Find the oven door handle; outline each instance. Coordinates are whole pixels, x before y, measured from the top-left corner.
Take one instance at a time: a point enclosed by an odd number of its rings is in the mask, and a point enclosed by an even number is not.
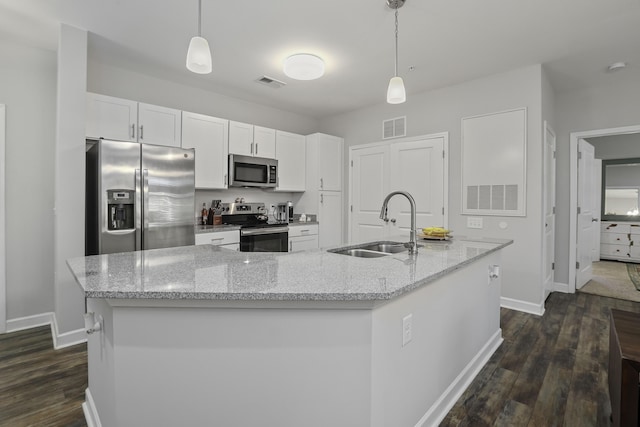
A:
[[[288,232],[288,227],[271,227],[269,228],[263,228],[240,230],[240,234],[241,236],[264,235],[281,233]]]

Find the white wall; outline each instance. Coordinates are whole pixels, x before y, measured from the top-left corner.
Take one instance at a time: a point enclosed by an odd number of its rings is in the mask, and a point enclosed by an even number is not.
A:
[[[595,158],[600,159],[613,159],[636,158],[640,158],[640,134],[624,134],[622,135],[609,136],[590,138],[586,139],[589,143],[593,145],[595,149]]]
[[[630,85],[613,80],[610,85],[594,87],[563,93],[556,92],[556,116],[558,124],[556,129],[557,141],[557,183],[556,272],[556,282],[568,283],[569,271],[569,226],[570,216],[569,207],[570,193],[569,182],[570,174],[569,133],[575,132],[629,126],[640,125],[640,84]]]
[[[226,96],[198,88],[192,87],[89,60],[87,91],[158,105],[224,118],[306,135],[317,131],[318,125],[318,120],[294,113]]]
[[[55,274],[56,293],[55,298],[55,309],[58,332],[62,334],[73,331],[78,331],[78,339],[85,338],[83,325],[84,295],[66,265],[67,259],[84,255],[84,235],[85,205],[84,201],[85,185],[85,129],[87,32],[67,25],[61,24],[58,51],[57,86],[57,116],[55,170],[55,205],[54,228]]]
[[[6,301],[8,320],[54,311],[53,250],[53,202],[54,192],[53,181],[55,128],[56,70],[56,56],[55,52],[30,47],[19,41],[4,39],[0,43],[0,103],[6,104]]]
[[[502,297],[531,304],[531,311],[542,303],[542,280],[540,271],[542,235],[541,226],[542,116],[542,70],[540,64],[429,92],[408,95],[406,103],[397,105],[380,104],[322,120],[320,124],[321,132],[343,136],[347,153],[349,146],[381,141],[382,120],[407,115],[407,137],[448,131],[450,136],[449,157],[449,224],[455,235],[486,236],[514,239],[515,243],[504,251],[503,257],[504,271],[502,285]],[[484,230],[466,229],[466,216],[461,215],[461,118],[512,109],[527,106],[528,118],[527,149],[527,217],[484,217]],[[503,220],[509,227],[505,230],[500,229],[498,225]],[[383,98],[384,91],[383,87],[379,89]],[[345,176],[349,177],[349,171],[345,170]]]

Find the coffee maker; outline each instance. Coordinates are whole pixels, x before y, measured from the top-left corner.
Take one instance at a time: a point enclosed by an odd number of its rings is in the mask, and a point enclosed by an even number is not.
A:
[[[275,218],[277,222],[283,223],[288,222],[290,221],[289,214],[289,209],[287,203],[278,203],[276,206]]]
[[[293,222],[293,203],[290,201],[286,202],[278,203],[276,207],[275,219],[279,222],[283,223],[288,222]]]

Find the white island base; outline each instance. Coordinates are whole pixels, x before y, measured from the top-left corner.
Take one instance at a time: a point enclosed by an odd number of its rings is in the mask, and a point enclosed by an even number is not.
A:
[[[500,265],[500,250],[487,255],[416,289],[388,301],[250,301],[111,299],[87,298],[87,310],[103,317],[103,330],[88,336],[89,386],[86,393],[85,413],[90,426],[259,426],[296,427],[357,426],[392,427],[437,425],[501,343],[499,279],[488,279],[488,265]],[[411,314],[411,341],[403,347],[403,318]]]

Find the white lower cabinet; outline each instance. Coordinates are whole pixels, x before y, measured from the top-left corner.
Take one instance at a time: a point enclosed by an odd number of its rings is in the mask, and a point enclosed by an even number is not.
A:
[[[195,244],[198,245],[210,244],[215,246],[219,246],[234,250],[239,251],[239,240],[240,238],[238,230],[233,230],[231,231],[227,231],[204,233],[199,233],[195,235]]]
[[[312,249],[316,249],[319,247],[318,232],[319,229],[317,224],[307,225],[302,224],[289,227],[289,252],[294,252]]]

